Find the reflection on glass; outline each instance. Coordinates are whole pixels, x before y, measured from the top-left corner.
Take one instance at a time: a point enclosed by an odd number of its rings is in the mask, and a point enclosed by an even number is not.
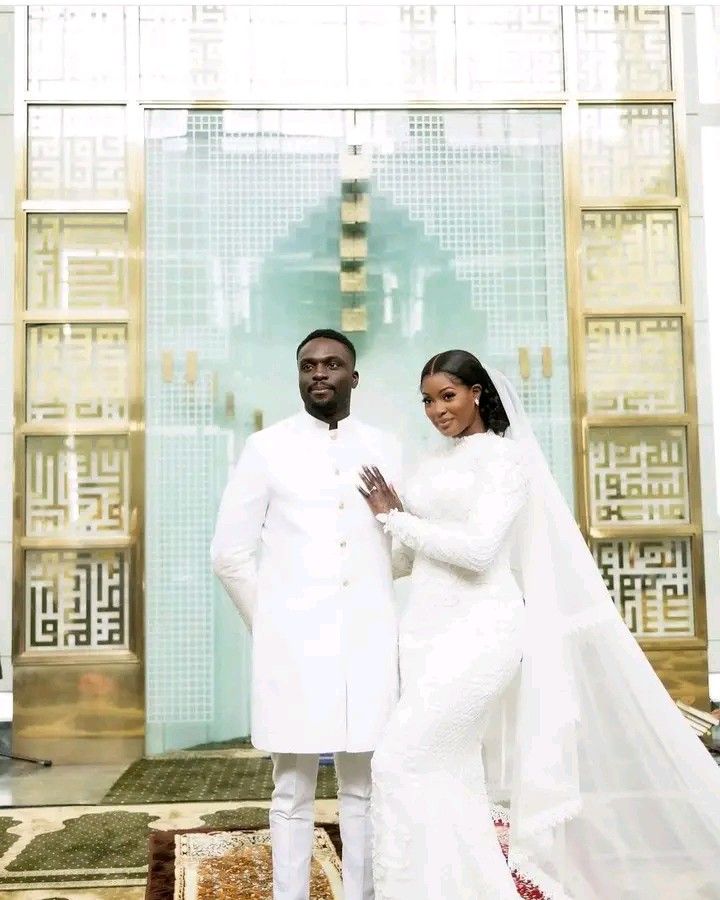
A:
[[[63,420],[117,423],[126,421],[128,413],[128,349],[126,325],[88,324],[54,324],[27,327],[27,420],[50,422]]]
[[[33,214],[27,217],[27,307],[31,310],[82,310],[88,312],[113,309],[128,308],[128,246],[127,221],[125,215],[89,214]]]
[[[585,357],[588,412],[602,414],[672,414],[685,412],[682,335],[682,319],[674,317],[641,317],[643,318],[591,319],[586,322]]]
[[[670,637],[685,637],[695,635],[693,598],[692,559],[690,539],[681,538],[639,538],[634,540],[612,539],[592,541],[591,546],[599,568],[612,597],[628,628],[637,638]]]
[[[123,107],[99,106],[30,106],[28,112],[28,190],[30,199],[100,200],[126,198],[126,158],[125,111]]]
[[[589,430],[588,473],[589,477],[591,524],[597,526],[625,524],[658,524],[685,523],[689,522],[686,433],[683,427],[661,427],[649,426],[644,428],[634,427],[600,428],[595,426]]]
[[[626,6],[582,6],[576,8],[578,83],[579,91],[602,93],[610,97],[629,92],[652,92],[670,90],[670,51],[667,7],[661,6]]]
[[[28,85],[31,91],[65,96],[79,90],[84,98],[114,91],[121,95],[125,88],[125,14],[123,6],[43,6],[28,6]]]
[[[647,105],[623,104],[624,105],[583,106],[580,110],[580,164],[582,191],[585,198],[612,197],[671,196],[675,194],[674,152],[672,109],[670,104]]]
[[[150,721],[191,721],[207,723],[208,735],[247,728],[247,708],[213,709],[226,683],[246,699],[249,645],[237,616],[219,592],[206,563],[206,550],[228,468],[249,433],[297,411],[295,345],[316,327],[346,327],[357,347],[361,382],[353,401],[353,414],[404,436],[409,460],[438,440],[423,415],[418,388],[419,370],[430,354],[463,345],[508,374],[521,391],[562,488],[572,502],[572,477],[565,285],[560,117],[556,111],[413,112],[189,111],[182,120],[165,110],[150,113],[145,152],[147,167],[147,504],[147,631]],[[523,381],[518,370],[518,347],[530,348],[532,376]],[[199,373],[192,385],[185,378],[187,352],[197,352]],[[544,377],[540,361],[543,346],[553,348],[553,376]],[[162,368],[169,352],[176,362],[171,372]],[[344,279],[351,266],[362,278]],[[192,626],[192,647],[182,640]],[[197,475],[192,481],[179,474],[191,470]]]
[[[672,306],[681,303],[677,219],[675,210],[587,210],[582,213],[581,273],[583,302],[586,307],[609,309],[619,307],[658,306]]]

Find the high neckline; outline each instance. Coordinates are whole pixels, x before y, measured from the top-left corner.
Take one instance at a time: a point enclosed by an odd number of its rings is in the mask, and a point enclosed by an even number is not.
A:
[[[332,433],[344,432],[351,423],[352,419],[351,414],[338,421],[336,428],[331,428],[330,424],[313,416],[303,407],[300,413],[301,419],[307,426],[319,432]]]
[[[487,431],[477,431],[473,434],[462,434],[458,437],[451,438],[449,439],[457,444],[463,444],[473,440],[476,438],[486,437],[490,434],[495,434],[495,432],[488,428]]]
[[[463,446],[476,441],[480,439],[484,438],[495,433],[489,429],[483,432],[477,432],[469,435],[465,435],[451,438],[452,444],[455,447]]]

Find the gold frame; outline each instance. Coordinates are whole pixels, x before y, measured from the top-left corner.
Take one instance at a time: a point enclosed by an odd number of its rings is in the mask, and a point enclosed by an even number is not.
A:
[[[142,305],[139,288],[142,278],[138,205],[142,200],[140,165],[133,154],[137,141],[137,76],[133,88],[128,77],[126,97],[96,97],[86,102],[73,97],[34,97],[28,88],[28,52],[29,6],[18,7],[15,16],[15,134],[16,172],[15,241],[16,259],[15,282],[14,498],[13,519],[13,658],[16,702],[13,747],[15,753],[50,756],[57,762],[131,760],[143,754],[144,738],[144,662],[143,581],[144,433],[144,367]],[[54,435],[123,434],[128,435],[131,478],[129,499],[130,513],[127,535],[109,538],[79,539],[25,537],[25,441],[29,435]],[[26,648],[25,595],[25,551],[33,549],[63,550],[116,549],[128,551],[130,597],[128,649],[44,652]],[[26,326],[57,323],[122,323],[128,326],[129,372],[128,422],[124,424],[73,423],[72,427],[55,423],[40,425],[26,422]],[[127,216],[129,285],[127,310],[66,312],[27,310],[27,217],[33,213],[60,213],[123,214]],[[30,107],[52,105],[123,106],[126,124],[127,200],[102,201],[40,201],[28,199],[28,117]],[[76,687],[83,677],[101,671],[111,687],[109,697],[92,710],[96,720],[96,733],[80,735],[49,727],[42,738],[26,736],[24,731],[46,725],[47,712],[57,713],[57,722],[69,718],[77,704]],[[138,7],[125,7],[126,47],[126,73],[138,68],[132,64],[138,21]]]
[[[658,92],[626,92],[615,96],[577,91],[575,6],[561,6],[565,89],[555,94],[539,93],[534,99],[490,96],[465,103],[453,98],[385,103],[349,95],[338,102],[282,103],[275,97],[231,97],[186,101],[141,96],[140,74],[140,7],[125,5],[126,41],[126,88],[122,96],[115,92],[90,99],[79,98],[76,92],[32,96],[27,87],[29,7],[18,7],[16,22],[15,122],[16,174],[15,387],[13,593],[13,653],[20,711],[23,706],[23,672],[46,672],[47,696],[51,697],[53,671],[108,662],[135,670],[138,707],[144,709],[143,660],[144,414],[145,342],[144,227],[144,114],[152,109],[415,110],[551,109],[560,111],[562,132],[568,344],[573,422],[573,459],[577,518],[588,540],[602,537],[689,536],[691,540],[696,635],[691,638],[641,639],[643,649],[667,660],[677,651],[693,654],[694,671],[698,671],[698,654],[707,654],[707,639],[700,486],[696,373],[694,354],[687,181],[685,166],[685,113],[682,89],[682,10],[666,7],[670,43],[671,89]],[[69,433],[59,426],[33,427],[25,423],[25,329],[30,324],[89,320],[95,322],[127,322],[132,359],[128,428],[79,426],[71,433],[128,433],[130,442],[131,486],[131,521],[128,536],[118,541],[69,542],[24,538],[25,440],[28,434]],[[81,546],[131,548],[131,617],[130,652],[32,654],[24,647],[24,550],[41,547]],[[113,310],[91,315],[25,311],[27,214],[34,212],[126,213],[129,245],[130,306],[125,316]],[[645,528],[590,528],[588,505],[587,436],[589,426],[632,425],[671,424],[686,427],[690,500],[690,525]],[[613,318],[668,314],[682,319],[686,411],[683,415],[630,417],[588,415],[584,363],[585,321],[594,317]],[[677,211],[681,302],[677,307],[596,309],[582,307],[580,272],[581,214],[584,209],[672,209]],[[27,127],[29,106],[120,105],[126,109],[128,182],[126,201],[91,202],[44,202],[27,200]],[[580,186],[579,111],[583,105],[613,105],[633,103],[662,103],[672,105],[676,187],[675,196],[647,198],[618,197],[583,199]],[[682,695],[700,705],[707,700],[707,687],[694,681]],[[38,752],[37,742],[16,741],[16,751]]]
[[[685,163],[685,108],[683,90],[682,9],[666,7],[669,31],[671,91],[610,98],[569,90],[566,110],[575,130],[563,134],[570,159],[566,176],[566,214],[568,299],[573,325],[574,382],[576,499],[579,524],[588,540],[607,538],[690,537],[691,547],[695,636],[679,638],[639,638],[640,645],[648,654],[687,651],[702,655],[707,673],[707,628],[700,478],[696,368],[695,364],[687,177]],[[636,527],[630,525],[598,528],[590,524],[587,462],[588,428],[593,427],[628,427],[632,426],[675,425],[686,430],[690,524]],[[650,306],[601,309],[583,306],[580,285],[581,213],[586,210],[599,209],[619,210],[626,209],[673,209],[677,211],[680,282],[680,303],[676,306]],[[681,319],[686,412],[677,415],[641,416],[588,414],[584,358],[585,322],[596,318],[653,317],[664,315]],[[581,196],[579,180],[579,110],[582,105],[624,104],[633,102],[670,104],[672,109],[676,195],[668,197],[638,198],[593,198],[590,202]],[[708,686],[693,680],[679,688],[665,656],[659,671],[660,676],[685,698],[699,705],[708,704]],[[566,37],[566,77],[576,58],[574,26],[563,29]],[[565,7],[564,20],[569,26],[573,19],[574,7]],[[577,79],[569,77],[567,83],[574,87]]]

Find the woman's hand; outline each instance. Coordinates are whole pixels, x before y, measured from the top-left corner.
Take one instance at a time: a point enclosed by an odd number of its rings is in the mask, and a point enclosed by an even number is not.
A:
[[[364,466],[360,473],[363,484],[358,489],[367,502],[374,515],[386,514],[392,510],[403,511],[402,503],[393,486],[387,484],[383,476],[377,467]]]

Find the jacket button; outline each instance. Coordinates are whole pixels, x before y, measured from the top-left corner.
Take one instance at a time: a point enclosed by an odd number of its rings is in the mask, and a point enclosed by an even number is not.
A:
[[[340,510],[344,509],[345,505],[344,502],[340,502],[338,506],[338,507]]]
[[[346,587],[348,587],[350,583],[349,580],[344,580],[343,582],[343,586]]]
[[[344,540],[340,542],[340,546],[341,548],[345,548],[347,545],[347,541]]]

